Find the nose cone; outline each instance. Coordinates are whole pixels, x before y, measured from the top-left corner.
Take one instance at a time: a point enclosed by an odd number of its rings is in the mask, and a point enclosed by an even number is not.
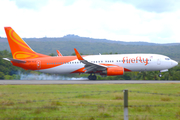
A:
[[[173,67],[178,65],[178,62],[174,61],[175,60],[172,60],[171,64]]]

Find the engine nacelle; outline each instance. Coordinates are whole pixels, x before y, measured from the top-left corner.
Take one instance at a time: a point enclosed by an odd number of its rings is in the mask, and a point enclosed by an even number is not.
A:
[[[109,67],[111,68],[107,68],[107,76],[111,76],[122,75],[124,74],[124,68],[122,67]]]

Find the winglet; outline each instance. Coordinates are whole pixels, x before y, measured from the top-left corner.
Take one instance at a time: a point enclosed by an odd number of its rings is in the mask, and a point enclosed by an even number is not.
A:
[[[64,56],[58,51],[60,50],[56,50],[59,57],[60,56]]]
[[[77,50],[76,49],[75,47],[74,49],[75,53],[79,61],[80,60],[84,60]]]

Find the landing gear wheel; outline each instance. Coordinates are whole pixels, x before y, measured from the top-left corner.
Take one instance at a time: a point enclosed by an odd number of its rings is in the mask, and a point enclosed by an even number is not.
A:
[[[92,75],[89,75],[88,78],[90,81],[92,79]]]
[[[159,75],[157,76],[162,77],[161,71],[159,71]]]
[[[162,77],[162,75],[160,74],[157,76]]]
[[[96,80],[97,79],[96,75],[93,75],[92,78],[92,80]]]
[[[89,80],[96,80],[97,78],[97,76],[95,75],[90,74],[88,77]]]

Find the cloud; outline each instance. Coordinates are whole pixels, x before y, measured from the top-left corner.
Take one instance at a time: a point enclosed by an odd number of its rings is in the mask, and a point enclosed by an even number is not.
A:
[[[155,12],[160,13],[165,12],[169,12],[177,10],[179,8],[180,2],[179,0],[137,0],[139,1],[135,0],[137,1],[133,0],[120,0],[125,3],[134,5],[136,8],[144,10],[150,12]]]
[[[66,0],[50,0],[45,4],[41,5],[39,1],[37,3],[37,7],[30,6],[23,8],[17,5],[17,1],[0,0],[1,1],[0,8],[0,13],[2,17],[0,24],[0,28],[2,28],[5,26],[10,26],[22,37],[61,37],[68,34],[74,34],[85,37],[98,38],[103,38],[112,40],[131,41],[142,41],[159,43],[163,43],[180,42],[180,33],[179,35],[180,27],[180,10],[175,7],[174,11],[164,12],[150,12],[149,8],[140,9],[136,6],[140,4],[145,5],[145,4],[139,2],[135,3],[129,0],[121,2],[114,0],[113,1],[107,0],[71,0],[67,2]],[[0,36],[5,36],[4,30],[0,29]],[[37,2],[32,1],[34,5]],[[20,3],[22,4],[28,4],[27,3]],[[168,11],[167,9],[163,11]]]
[[[60,0],[63,1],[64,5],[67,6],[72,5],[78,0]]]
[[[9,1],[14,1],[15,3],[18,7],[18,8],[31,9],[39,9],[43,6],[47,4],[48,0],[11,0]]]

